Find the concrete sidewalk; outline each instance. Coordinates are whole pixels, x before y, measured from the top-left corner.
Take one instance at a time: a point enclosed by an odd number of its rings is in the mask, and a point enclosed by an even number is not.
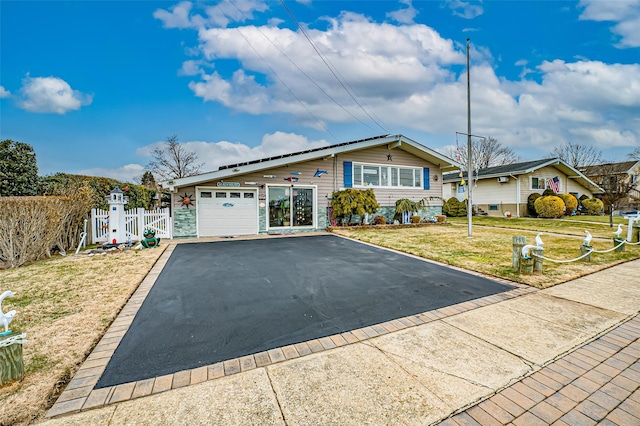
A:
[[[101,408],[90,409],[89,397],[62,397],[48,414],[47,425],[194,424],[230,425],[263,424],[317,425],[328,424],[433,424],[458,414],[447,421],[455,424],[474,421],[466,409],[495,395],[553,365],[556,360],[589,344],[634,317],[640,310],[639,259],[542,291],[523,288],[336,336],[254,355],[241,362],[210,366],[199,376],[194,370],[142,384],[122,385],[103,392]],[[630,376],[637,373],[639,328],[636,321],[622,329],[631,349],[626,348]],[[518,418],[513,416],[506,422],[491,416],[478,424],[501,424]],[[637,393],[630,392],[628,406],[637,407]],[[593,365],[594,370],[607,360],[606,356]],[[521,415],[535,406],[523,407]],[[75,377],[71,383],[85,383]],[[135,296],[134,303],[142,303]]]

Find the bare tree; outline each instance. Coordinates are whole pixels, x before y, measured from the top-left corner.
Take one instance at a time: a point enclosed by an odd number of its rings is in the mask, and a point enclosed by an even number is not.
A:
[[[632,160],[640,161],[640,147],[636,147],[634,151],[627,155]]]
[[[522,160],[511,148],[504,146],[496,139],[490,137],[485,139],[472,139],[472,147],[474,163],[477,165],[478,169],[485,169],[491,167],[509,164],[513,164]],[[463,164],[467,164],[467,145],[465,144],[457,149],[453,148],[449,148],[445,150],[444,154],[451,158],[461,162]]]
[[[570,142],[566,142],[566,143],[555,148],[551,153],[552,156],[559,158],[567,163],[575,169],[583,168],[595,165],[601,163],[601,152],[593,147]]]
[[[610,218],[610,226],[613,226],[613,212],[619,207],[622,202],[627,201],[632,194],[638,190],[638,185],[627,175],[625,170],[621,170],[618,163],[607,163],[589,167],[590,173],[588,177],[605,191],[601,194],[596,195],[602,200],[606,211],[608,211]]]
[[[195,152],[187,150],[184,145],[179,143],[176,135],[168,137],[163,147],[158,147],[153,150],[152,154],[153,158],[147,166],[147,170],[151,171],[155,177],[162,181],[167,180],[186,177],[195,175],[199,173],[201,168],[204,164],[198,164]]]

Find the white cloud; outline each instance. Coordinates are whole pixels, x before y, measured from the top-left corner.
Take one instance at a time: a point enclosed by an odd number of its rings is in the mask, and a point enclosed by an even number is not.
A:
[[[198,15],[194,17],[192,23],[192,17],[190,17],[190,12],[192,8],[192,3],[188,1],[183,1],[171,7],[169,11],[158,9],[153,13],[154,18],[161,20],[163,23],[164,28],[181,28],[179,29],[196,27],[196,22],[202,22],[203,18]]]
[[[154,18],[161,20],[165,28],[201,28],[207,25],[212,25],[221,27],[225,27],[231,22],[243,22],[254,18],[254,12],[263,12],[267,10],[268,6],[264,0],[245,0],[241,2],[237,2],[233,0],[223,0],[215,5],[206,7],[204,15],[197,13],[192,13],[193,4],[188,1],[184,1],[172,6],[169,10],[157,9],[153,14]]]
[[[137,164],[128,164],[116,169],[100,168],[96,168],[86,169],[78,171],[78,174],[89,176],[98,176],[112,178],[121,181],[135,182],[145,171],[144,166]]]
[[[92,96],[84,94],[78,91],[72,89],[70,85],[62,79],[55,77],[33,77],[27,76],[23,81],[18,104],[21,108],[31,112],[64,114],[69,111],[80,109],[81,106],[88,105],[92,102]]]
[[[606,21],[617,22],[610,30],[621,38],[620,40],[615,47],[626,48],[640,47],[640,35],[638,31],[640,24],[640,0],[617,0],[613,1],[593,0],[581,0],[579,6],[584,9],[580,16],[580,20]]]
[[[509,79],[496,74],[492,53],[486,47],[472,45],[471,85],[473,133],[494,137],[511,148],[537,148],[546,154],[563,142],[576,140],[587,145],[622,146],[640,142],[640,65],[611,64],[583,59],[573,61],[555,60],[533,63],[521,60],[515,64],[523,69],[519,78]],[[306,32],[328,61],[336,68],[368,112],[381,119],[387,128],[415,130],[429,134],[450,135],[466,129],[466,81],[464,45],[444,38],[432,28],[422,24],[393,25],[387,22],[378,22],[357,13],[342,12],[338,17],[326,17],[326,29],[307,28]],[[199,57],[187,66],[195,76],[189,84],[194,94],[206,101],[219,103],[238,112],[258,115],[277,113],[290,115],[295,123],[320,128],[325,124],[372,122],[336,80],[301,33],[276,26],[239,25],[236,29],[207,26],[198,29]],[[242,156],[265,153],[232,145],[231,163],[245,161]],[[225,67],[215,67],[218,60],[224,61]],[[229,70],[228,63],[237,63],[237,67]],[[525,79],[534,73],[535,79]]]
[[[221,166],[243,162],[321,147],[330,145],[326,140],[311,141],[304,136],[291,133],[276,132],[264,135],[260,145],[252,147],[245,144],[222,141],[215,142],[195,141],[185,142],[184,146],[187,150],[195,152],[199,162],[204,163],[203,171],[212,171]],[[163,146],[163,142],[157,142],[138,149],[136,153],[139,156],[150,157],[154,148]]]
[[[199,75],[202,71],[201,62],[196,60],[188,60],[183,62],[182,66],[178,73],[179,75],[190,76]]]
[[[11,93],[2,86],[0,86],[0,98],[7,98],[11,96]]]
[[[483,8],[480,0],[479,4],[473,4],[470,2],[459,0],[447,0],[445,3],[447,7],[453,11],[453,15],[466,19],[472,19],[483,14]]]
[[[410,24],[414,23],[414,20],[418,13],[418,11],[414,8],[412,4],[412,0],[400,0],[400,3],[407,5],[407,7],[391,12],[387,13],[387,17],[391,18],[397,22],[404,24]]]

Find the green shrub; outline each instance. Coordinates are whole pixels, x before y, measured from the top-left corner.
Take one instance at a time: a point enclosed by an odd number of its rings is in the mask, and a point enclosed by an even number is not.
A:
[[[451,197],[444,203],[443,208],[443,214],[450,217],[463,217],[467,215],[466,202],[460,201],[455,197]]]
[[[332,195],[331,206],[333,210],[333,216],[341,220],[341,224],[345,223],[345,217],[348,217],[347,223],[351,223],[352,215],[359,215],[362,219],[361,224],[364,219],[365,213],[374,214],[380,207],[376,199],[373,189],[361,190],[350,188],[334,192]]]
[[[602,211],[603,207],[603,202],[596,198],[590,198],[582,201],[583,214],[592,215],[600,215]]]
[[[566,215],[569,215],[577,209],[578,205],[578,201],[576,197],[574,195],[570,194],[557,194],[557,196],[561,198],[564,201],[566,209],[565,212]]]
[[[403,213],[408,212],[410,215],[419,212],[424,206],[421,200],[417,202],[406,198],[396,200],[396,205],[394,219],[402,222]]]
[[[548,188],[543,191],[542,196],[557,196],[557,194],[550,188]]]
[[[539,217],[546,218],[557,218],[562,216],[565,209],[565,205],[563,201],[560,197],[554,196],[542,196],[535,201],[534,205],[536,212]]]
[[[538,193],[533,193],[528,196],[527,203],[528,213],[533,216],[537,216],[534,204],[537,199],[541,197],[542,196]]]

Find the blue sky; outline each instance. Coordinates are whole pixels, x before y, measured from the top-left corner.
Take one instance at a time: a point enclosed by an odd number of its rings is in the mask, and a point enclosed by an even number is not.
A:
[[[203,172],[226,164],[389,133],[404,135],[441,152],[456,146],[455,132],[467,131],[465,38],[471,38],[472,134],[494,137],[526,160],[543,158],[565,141],[594,146],[609,160],[621,161],[640,144],[640,13],[640,0],[582,1],[283,1],[160,2],[150,1],[0,1],[0,139],[12,139],[31,144],[36,152],[41,175],[62,172],[102,175],[127,180],[141,175],[155,146],[175,133],[205,164]]]

